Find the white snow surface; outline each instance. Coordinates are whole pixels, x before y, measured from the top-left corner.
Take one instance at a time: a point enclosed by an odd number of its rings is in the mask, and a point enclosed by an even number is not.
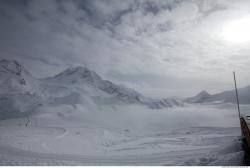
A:
[[[75,107],[68,105],[45,107],[41,107],[36,114],[31,116],[28,126],[26,128],[27,119],[23,118],[3,120],[0,123],[0,165],[242,165],[244,153],[241,147],[240,132],[237,116],[234,109],[234,105],[206,105],[192,105],[164,110],[160,109],[154,110],[139,106],[117,105],[112,107],[106,106],[100,111],[93,112],[85,111],[84,107],[80,105]]]
[[[185,104],[175,99],[154,99],[148,98],[133,90],[102,79],[94,72],[82,67],[69,69],[53,77],[44,79],[36,79],[16,61],[1,60],[0,65],[0,106],[0,153],[0,165],[242,165],[244,153],[241,146],[239,122],[235,105],[230,103],[214,104]],[[241,111],[246,112],[250,110],[250,105],[243,105]]]

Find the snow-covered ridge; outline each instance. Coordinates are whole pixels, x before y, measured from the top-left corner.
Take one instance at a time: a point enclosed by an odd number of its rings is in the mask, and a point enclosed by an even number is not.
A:
[[[230,103],[236,103],[235,90],[231,89],[233,90],[230,90],[222,92],[215,94],[210,94],[205,91],[200,92],[200,93],[193,97],[188,98],[187,97],[186,102],[191,103],[196,103],[213,102]],[[240,104],[250,104],[250,86],[246,86],[248,87],[239,88],[238,90],[239,96],[239,100]]]
[[[5,59],[1,60],[0,61],[0,85],[2,85],[9,86],[13,84],[14,85],[26,85],[26,80],[30,80],[27,78],[31,78],[31,76],[29,72],[21,66],[18,62],[14,61],[10,61]],[[3,87],[4,86],[0,87],[1,91],[3,91]],[[9,89],[8,91],[10,91]]]
[[[86,106],[91,102],[90,104],[94,104],[98,105],[103,104],[109,105],[110,104],[136,104],[146,106],[152,109],[157,109],[178,106],[182,106],[181,102],[174,99],[155,99],[149,98],[134,90],[121,85],[117,85],[109,81],[103,79],[96,73],[84,67],[80,67],[70,68],[52,77],[42,79],[38,79],[34,77],[21,65],[17,61],[5,60],[0,60],[0,103],[1,107],[0,112],[0,116],[6,116],[3,118],[14,116],[19,113],[24,113],[32,111],[37,105],[59,105],[66,104],[73,105],[80,104]]]
[[[99,84],[102,79],[93,71],[90,71],[90,70],[84,67],[78,66],[78,67],[66,69],[66,70],[60,73],[53,77],[48,78],[45,80],[48,80],[56,82],[62,82],[65,84],[72,84],[76,83],[83,82],[93,85]]]
[[[43,80],[47,82],[48,83],[50,83],[62,85],[65,87],[84,90],[86,91],[91,90],[91,94],[95,96],[99,96],[96,98],[101,98],[100,93],[101,95],[104,93],[107,97],[107,95],[112,98],[116,100],[114,101],[119,101],[125,103],[136,103],[145,105],[149,107],[150,108],[156,108],[156,109],[175,106],[181,105],[183,104],[179,101],[172,99],[153,99],[145,97],[145,96],[138,92],[132,89],[125,87],[121,85],[117,85],[109,81],[105,80],[104,80],[96,73],[84,67],[77,67],[75,68],[70,68],[64,71],[53,77],[47,78]],[[98,92],[100,92],[96,94],[93,93]]]
[[[207,91],[202,91],[193,97],[188,98],[185,100],[189,103],[201,103],[207,99],[207,98],[211,96]]]

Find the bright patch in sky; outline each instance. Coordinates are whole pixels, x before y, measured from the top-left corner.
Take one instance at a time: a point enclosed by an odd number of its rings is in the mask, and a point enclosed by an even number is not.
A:
[[[229,23],[224,27],[223,34],[224,39],[227,41],[235,43],[242,43],[250,41],[250,16],[246,17],[244,17],[240,19],[236,20],[233,21]]]

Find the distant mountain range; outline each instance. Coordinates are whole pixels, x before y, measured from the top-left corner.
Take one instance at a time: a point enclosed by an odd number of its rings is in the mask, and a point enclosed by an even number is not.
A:
[[[2,119],[25,116],[35,112],[37,107],[44,106],[51,106],[70,105],[74,106],[78,104],[89,106],[89,104],[100,105],[126,105],[133,104],[145,106],[151,109],[158,109],[178,106],[182,106],[186,103],[204,103],[208,102],[229,103],[234,103],[236,102],[234,89],[215,94],[210,94],[204,90],[195,96],[187,98],[182,101],[175,99],[154,99],[146,96],[134,90],[121,85],[114,84],[113,82],[107,80],[103,80],[98,74],[85,67],[80,67],[70,68],[52,77],[40,79],[33,77],[31,73],[16,61],[8,60],[5,59],[0,61],[0,119]],[[250,86],[238,89],[239,93],[239,100],[241,104],[250,104]]]
[[[222,92],[215,94],[209,94],[208,92],[204,91],[203,91],[196,95],[196,96],[185,99],[186,102],[191,103],[198,103],[213,102],[230,103],[236,103],[236,101],[235,90],[230,90]],[[240,104],[250,104],[250,86],[246,86],[248,87],[240,88],[238,90],[239,96],[239,100]]]
[[[115,84],[109,81],[103,79],[96,73],[85,67],[80,67],[70,68],[52,77],[40,79],[33,77],[32,74],[16,61],[8,60],[0,60],[0,119],[23,116],[34,112],[36,107],[50,105],[58,106],[56,105],[67,104],[72,105],[93,103],[98,105],[127,104],[136,104],[145,106],[152,109],[166,108],[176,106],[183,106],[182,102],[175,99],[155,99],[147,97],[136,91],[127,87]]]

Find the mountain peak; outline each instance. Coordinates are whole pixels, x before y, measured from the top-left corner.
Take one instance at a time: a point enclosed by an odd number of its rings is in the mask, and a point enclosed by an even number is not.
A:
[[[93,71],[92,71],[85,67],[80,66],[76,66],[78,67],[69,68],[55,76],[57,77],[64,76],[64,77],[67,76],[71,76],[75,75],[83,77],[88,77],[93,76],[91,77],[96,77],[101,78]]]
[[[202,102],[211,96],[207,91],[204,90],[202,91],[195,96],[193,97],[187,98],[186,101],[190,103],[198,103]]]
[[[206,91],[204,90],[202,91],[198,94],[195,96],[203,96],[201,97],[206,96],[210,96],[210,94]]]
[[[58,82],[64,82],[74,84],[79,84],[82,82],[88,82],[86,83],[97,85],[102,80],[100,76],[93,71],[92,71],[85,67],[80,66],[76,66],[78,67],[69,68],[60,73],[54,77],[52,77],[52,79],[57,81]],[[51,79],[51,76],[50,78],[47,79]]]

